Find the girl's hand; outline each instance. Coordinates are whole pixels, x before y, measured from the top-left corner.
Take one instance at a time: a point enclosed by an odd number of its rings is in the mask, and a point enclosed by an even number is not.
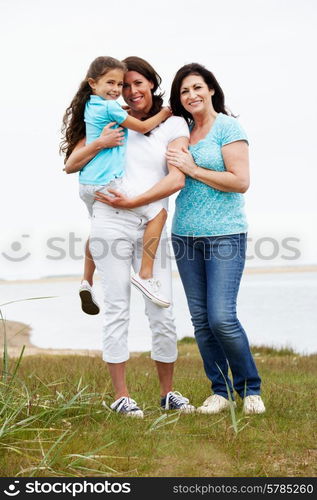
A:
[[[106,204],[115,208],[122,208],[127,209],[134,208],[133,204],[132,199],[119,192],[118,191],[109,189],[109,193],[113,194],[115,196],[108,196],[105,194],[100,192],[96,192],[95,195],[95,200]]]
[[[110,128],[116,124],[116,122],[111,122],[105,126],[99,138],[100,143],[102,148],[110,148],[123,145],[124,143],[124,132],[122,127],[114,128],[116,129]]]
[[[168,163],[176,167],[185,174],[191,177],[195,178],[197,169],[199,168],[195,163],[191,154],[188,149],[182,148],[182,150],[168,149],[166,156]]]

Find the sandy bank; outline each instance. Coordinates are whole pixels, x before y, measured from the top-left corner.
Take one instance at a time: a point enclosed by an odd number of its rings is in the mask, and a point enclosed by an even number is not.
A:
[[[289,266],[255,267],[246,267],[243,274],[252,274],[250,275],[259,274],[273,274],[296,273],[317,272],[317,265],[302,265],[298,266]],[[79,282],[81,278],[80,274],[77,276],[72,275],[70,276],[66,276],[49,276],[41,278],[35,279],[8,280],[0,279],[0,285],[28,284],[29,283],[45,283],[68,282]],[[179,277],[178,271],[172,271],[172,277]],[[98,281],[100,279],[97,275],[94,280]]]
[[[30,341],[30,330],[29,326],[19,322],[11,321],[0,321],[0,336],[1,348],[0,357],[2,356],[4,344],[4,333],[6,333],[8,355],[12,357],[18,357],[24,344],[25,350],[23,356],[28,355],[74,355],[72,354],[90,356],[101,356],[101,351],[93,350],[89,350],[81,349],[83,350],[63,349],[45,349],[34,346]]]

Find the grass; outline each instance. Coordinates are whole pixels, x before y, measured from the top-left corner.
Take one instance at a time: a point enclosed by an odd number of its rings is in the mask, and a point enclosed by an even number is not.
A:
[[[317,355],[300,356],[288,349],[277,351],[270,348],[254,347],[253,351],[263,382],[263,397],[268,411],[263,415],[246,417],[242,413],[242,403],[238,398],[234,417],[228,412],[218,415],[181,415],[159,409],[159,386],[154,366],[147,352],[134,356],[129,360],[127,376],[132,395],[146,412],[143,420],[125,418],[112,412],[108,408],[112,401],[112,390],[105,363],[99,358],[83,356],[28,356],[10,360],[5,348],[0,389],[0,467],[2,477],[47,477],[51,476],[88,477],[96,476],[153,477],[256,477],[260,476],[279,477],[299,476],[304,477],[316,476],[317,449],[316,442],[316,387]],[[211,393],[209,383],[204,374],[201,359],[194,341],[183,339],[179,344],[179,356],[175,371],[175,388],[188,397],[196,407]]]

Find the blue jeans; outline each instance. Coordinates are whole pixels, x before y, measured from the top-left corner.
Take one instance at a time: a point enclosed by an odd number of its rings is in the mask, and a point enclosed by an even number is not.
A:
[[[236,304],[238,291],[245,262],[246,244],[246,233],[232,235],[208,237],[196,237],[172,235],[172,242],[178,268],[187,299],[197,343],[203,360],[205,372],[212,384],[212,391],[228,399],[228,389],[233,397],[233,390],[231,381],[228,375],[228,367],[231,370],[234,388],[241,398],[247,395],[259,395],[261,381],[251,353],[247,336],[236,315]]]

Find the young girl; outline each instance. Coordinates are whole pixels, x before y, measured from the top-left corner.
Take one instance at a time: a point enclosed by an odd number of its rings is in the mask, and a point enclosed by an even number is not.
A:
[[[70,105],[66,110],[63,120],[63,139],[60,150],[65,154],[65,163],[70,155],[78,141],[86,136],[86,144],[90,143],[99,137],[107,124],[114,122],[124,128],[124,144],[116,147],[102,149],[95,157],[91,159],[79,173],[80,191],[80,197],[85,203],[91,217],[96,192],[100,191],[109,195],[115,190],[123,192],[130,197],[134,195],[133,191],[124,177],[124,166],[128,128],[144,134],[148,133],[171,115],[169,108],[164,108],[157,114],[143,121],[137,119],[129,115],[116,101],[121,95],[123,84],[123,79],[126,68],[125,64],[111,57],[98,57],[91,64],[86,75]],[[166,210],[162,206],[159,201],[133,210],[141,216],[145,217],[148,221],[143,240],[143,251],[140,272],[131,278],[132,284],[146,296],[160,307],[169,307],[170,303],[160,292],[159,284],[153,277],[153,267],[156,251],[167,216]],[[83,311],[88,314],[99,314],[99,307],[94,296],[92,289],[95,266],[89,248],[89,243],[87,240],[85,255],[84,275],[79,290]]]

